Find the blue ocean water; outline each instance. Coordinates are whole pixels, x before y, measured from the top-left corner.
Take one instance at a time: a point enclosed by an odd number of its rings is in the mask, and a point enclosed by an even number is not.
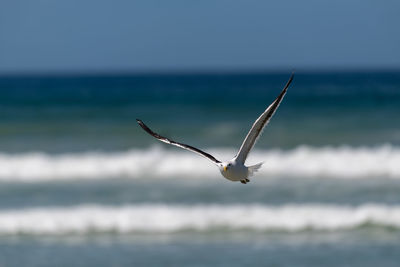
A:
[[[136,118],[140,118],[157,132],[208,151],[223,161],[234,155],[255,119],[277,96],[289,77],[290,73],[197,74],[70,76],[0,76],[0,266],[279,266],[397,266],[400,259],[400,119],[400,72],[347,72],[343,73],[297,73],[285,99],[250,155],[248,163],[266,162],[247,186],[225,180],[210,162],[192,153],[162,144],[145,133],[136,123]]]

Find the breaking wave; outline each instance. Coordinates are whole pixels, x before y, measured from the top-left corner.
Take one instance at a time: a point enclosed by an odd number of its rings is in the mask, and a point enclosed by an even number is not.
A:
[[[315,204],[301,205],[267,206],[259,204],[245,205],[176,205],[144,204],[136,205],[115,207],[109,206],[85,205],[70,207],[36,208],[18,210],[0,211],[0,235],[16,235],[20,234],[41,235],[88,234],[101,233],[114,233],[118,234],[135,233],[174,233],[184,231],[206,232],[213,231],[247,231],[264,232],[273,231],[294,232],[306,230],[311,231],[329,231],[355,229],[367,225],[378,227],[389,227],[395,229],[400,229],[400,206],[389,206],[377,204],[368,204],[354,207],[350,206],[326,205]]]
[[[87,152],[56,155],[43,153],[28,153],[14,154],[0,153],[0,180],[7,181],[35,181],[69,179],[92,179],[116,177],[142,178],[191,177],[196,178],[216,177],[220,172],[209,161],[189,152],[176,149],[163,149],[157,147],[146,149],[135,149],[123,152]],[[383,145],[378,147],[361,147],[357,148],[348,146],[315,148],[316,147],[303,146],[290,150],[256,150],[251,153],[248,164],[264,161],[264,164],[257,176],[320,177],[343,178],[355,178],[378,177],[400,178],[400,147],[388,145]],[[222,160],[230,159],[237,151],[233,149],[210,149],[206,150]]]

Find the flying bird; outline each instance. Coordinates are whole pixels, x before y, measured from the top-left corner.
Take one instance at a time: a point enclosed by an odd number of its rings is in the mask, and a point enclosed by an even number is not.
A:
[[[292,74],[282,91],[278,96],[258,118],[254,123],[244,140],[237,154],[231,160],[222,162],[218,160],[213,156],[199,149],[189,145],[177,142],[153,132],[150,128],[139,119],[137,119],[138,124],[149,134],[162,142],[188,150],[198,154],[212,161],[219,169],[222,175],[227,179],[231,181],[239,181],[244,184],[250,181],[249,179],[253,174],[259,170],[263,163],[263,162],[250,166],[245,166],[246,159],[262,132],[264,128],[269,122],[271,118],[279,106],[284,97],[289,86],[293,79],[294,74]]]

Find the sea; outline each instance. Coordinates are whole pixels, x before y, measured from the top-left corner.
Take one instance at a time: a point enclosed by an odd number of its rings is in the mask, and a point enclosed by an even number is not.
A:
[[[291,72],[146,74],[50,75],[13,75],[0,77],[0,266],[191,266],[298,266],[350,266],[355,267],[400,266],[400,71],[304,72],[298,71],[286,96],[247,159],[248,165],[265,163],[247,185],[226,180],[212,162],[193,153],[159,142],[140,128],[135,119],[141,119],[153,130],[174,140],[195,146],[213,155],[220,160],[229,160],[235,155],[252,124],[281,91]]]

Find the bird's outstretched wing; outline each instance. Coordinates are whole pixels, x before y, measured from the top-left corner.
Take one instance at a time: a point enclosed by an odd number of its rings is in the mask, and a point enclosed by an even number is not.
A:
[[[138,124],[143,128],[146,132],[162,142],[176,146],[193,152],[198,154],[206,158],[207,158],[217,164],[222,162],[211,155],[192,146],[176,142],[168,138],[162,136],[154,132],[146,125],[141,120],[137,119]]]
[[[266,126],[278,107],[284,97],[289,86],[293,79],[294,74],[292,74],[289,79],[287,83],[279,95],[275,100],[260,116],[254,123],[243,142],[236,156],[236,160],[244,164],[245,161],[250,151],[253,147],[265,126]]]

